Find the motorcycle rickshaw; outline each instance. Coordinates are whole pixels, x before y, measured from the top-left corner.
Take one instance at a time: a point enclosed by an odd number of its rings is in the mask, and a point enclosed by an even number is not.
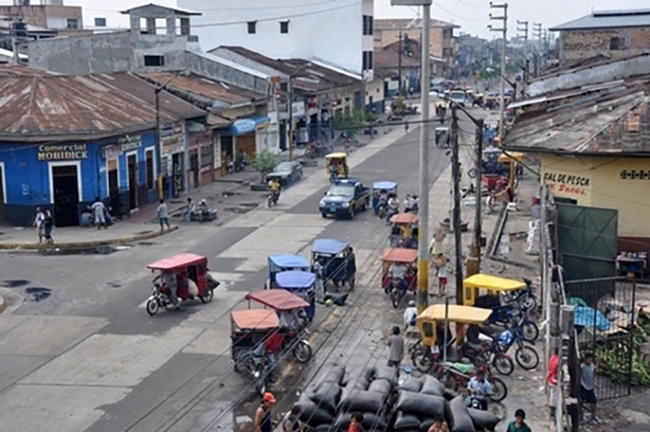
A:
[[[347,154],[343,152],[337,152],[335,153],[331,153],[325,156],[326,164],[326,172],[329,178],[332,183],[338,178],[348,178],[349,170],[347,163]]]
[[[418,216],[410,213],[400,213],[391,217],[390,221],[391,225],[391,233],[389,237],[389,245],[394,248],[398,247],[410,249],[417,249],[419,232],[418,225],[419,220]]]
[[[264,350],[262,345],[274,332],[278,332],[280,328],[280,322],[278,316],[273,310],[263,309],[251,309],[247,310],[231,311],[231,355],[235,372],[246,371],[254,381],[257,392],[261,397],[266,391],[270,372],[267,367],[267,362],[264,356]]]
[[[372,184],[372,203],[374,211],[377,216],[385,215],[388,197],[392,194],[398,199],[398,184],[394,182],[390,181],[378,181]]]
[[[323,282],[326,286],[330,281],[337,287],[341,287],[347,283],[350,289],[354,288],[356,269],[356,261],[354,255],[350,255],[351,248],[349,243],[344,241],[333,239],[316,239],[312,245],[311,251],[312,253],[312,266],[319,258],[323,258]]]
[[[414,292],[416,288],[417,278],[417,263],[418,251],[413,249],[397,248],[386,248],[382,254],[382,277],[381,282],[383,291],[390,296],[393,307],[397,309],[400,305],[407,292]],[[404,280],[396,280],[392,277],[393,265],[402,267],[404,271]]]
[[[443,123],[445,119],[446,111],[446,103],[443,101],[437,101],[435,104],[435,112],[440,121],[440,123]]]
[[[281,272],[290,271],[304,271],[309,272],[310,268],[309,261],[301,255],[293,254],[277,254],[267,256],[268,268],[268,276],[266,288],[277,288],[276,281],[276,275]]]
[[[316,276],[312,273],[304,271],[284,271],[276,274],[276,284],[278,288],[286,290],[300,297],[309,303],[309,306],[304,309],[307,318],[311,321],[315,316],[315,295],[314,288],[316,280]]]
[[[449,147],[451,144],[451,135],[449,129],[449,127],[445,126],[435,127],[435,144],[438,148],[440,146]]]
[[[501,302],[500,295],[520,290],[527,287],[526,282],[479,273],[464,279],[463,284],[463,304],[467,306],[473,306],[488,309],[493,309],[501,307]]]
[[[422,344],[429,348],[414,358],[415,365],[422,371],[430,372],[448,386],[455,388],[459,385],[459,377],[466,378],[461,381],[469,381],[469,375],[474,373],[477,367],[472,364],[447,362],[443,363],[440,358],[442,350],[448,350],[452,347],[455,339],[457,347],[461,347],[465,339],[466,328],[471,325],[483,325],[488,319],[490,314],[489,310],[473,307],[450,304],[437,304],[430,306],[417,316],[417,326],[420,332]],[[494,394],[489,397],[493,402],[499,402],[506,398],[508,392],[505,384],[499,377],[487,373],[486,378],[493,384]],[[501,369],[502,360],[507,362],[507,357],[499,357],[495,368]],[[453,337],[450,324],[454,324],[456,337]],[[514,364],[507,364],[514,369]],[[484,340],[490,340],[483,335]],[[445,346],[445,333],[447,337]]]
[[[154,316],[161,307],[166,307],[172,304],[170,289],[165,281],[165,277],[176,277],[177,297],[179,302],[199,298],[203,304],[211,302],[214,296],[213,290],[220,285],[210,274],[207,266],[208,261],[205,256],[189,253],[183,253],[156,261],[146,266],[153,271],[160,271],[159,275],[153,280],[151,296],[147,299],[146,308],[149,315]]]
[[[262,305],[276,313],[279,321],[279,325],[287,330],[285,334],[282,348],[286,351],[290,350],[297,361],[301,363],[306,363],[312,358],[312,349],[308,341],[303,338],[309,334],[304,321],[304,309],[311,305],[300,297],[282,289],[271,289],[252,292],[248,293],[245,297],[248,302],[249,309],[252,301]]]

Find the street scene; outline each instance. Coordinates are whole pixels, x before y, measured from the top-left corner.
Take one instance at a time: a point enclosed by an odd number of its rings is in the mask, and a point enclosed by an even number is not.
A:
[[[650,431],[650,284],[647,273],[650,236],[643,215],[650,199],[647,134],[650,129],[650,12],[602,0],[596,4],[535,10],[519,1],[471,5],[455,0],[371,0],[304,4],[259,0],[252,5],[182,0],[152,4],[96,5],[89,1],[30,4],[16,0],[0,6],[0,432],[367,431],[425,432]]]

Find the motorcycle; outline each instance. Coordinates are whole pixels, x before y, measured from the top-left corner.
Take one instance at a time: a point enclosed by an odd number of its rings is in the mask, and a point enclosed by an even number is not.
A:
[[[386,201],[381,201],[378,206],[377,211],[377,215],[379,219],[385,220],[387,216],[388,206]]]
[[[513,293],[504,294],[504,301],[509,304],[515,303],[519,305],[520,309],[528,313],[532,312],[536,310],[538,306],[538,302],[537,298],[533,292],[532,281],[526,278],[522,278],[525,283],[526,283],[526,287]]]
[[[507,328],[516,325],[523,340],[528,342],[533,343],[539,338],[540,330],[536,323],[525,313],[520,310],[515,309],[513,306],[503,306],[494,310],[487,323],[489,325],[502,325]],[[492,334],[489,330],[487,334]]]
[[[165,284],[164,284],[160,278],[156,278],[152,285],[152,293],[147,302],[147,312],[152,316],[162,307],[168,307],[173,305],[170,288]],[[189,290],[182,291],[177,289],[177,296],[179,301],[192,300],[197,297],[201,300],[202,303],[209,303],[213,297],[213,291],[221,284],[208,273],[206,275],[206,294],[202,296],[200,295],[192,295]]]
[[[485,364],[478,367],[471,365],[447,362],[440,365],[439,370],[434,374],[442,383],[456,391],[460,388],[467,388],[468,383],[478,370],[484,371],[485,379],[492,385],[494,392],[488,397],[494,402],[501,402],[508,396],[508,389],[504,381],[496,375],[492,374],[489,367]]]
[[[390,225],[390,221],[391,217],[397,214],[399,214],[399,207],[397,207],[387,206],[385,214],[386,223]]]
[[[333,152],[333,147],[328,144],[324,144],[320,141],[315,141],[317,142],[310,143],[305,150],[304,156],[308,158],[316,158],[325,156],[325,155]]]
[[[517,347],[515,353],[515,359],[518,365],[527,371],[534,370],[539,364],[539,356],[535,349],[524,344],[519,327],[515,325],[512,330],[508,329],[504,330],[498,338],[497,343],[500,347],[500,351],[507,352],[515,343]]]
[[[255,382],[255,386],[257,393],[262,397],[267,390],[267,389],[271,381],[270,376],[270,372],[268,369],[268,361],[264,355],[254,352],[243,353],[243,358],[241,358],[236,361],[235,370],[238,371],[239,369],[236,365],[245,365],[245,369],[250,376]]]
[[[274,191],[268,196],[267,200],[267,204],[270,209],[273,206],[277,205],[279,199],[280,193],[279,191]]]
[[[460,350],[461,356],[468,359],[474,364],[479,366],[491,364],[502,376],[510,376],[514,371],[514,363],[511,357],[506,352],[501,349],[501,346],[493,341],[486,340],[482,342],[480,351],[477,351],[467,344],[463,344]]]

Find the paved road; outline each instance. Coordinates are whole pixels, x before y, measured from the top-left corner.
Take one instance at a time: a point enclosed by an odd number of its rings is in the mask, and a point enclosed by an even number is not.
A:
[[[148,246],[139,246],[110,255],[53,257],[6,255],[0,263],[3,278],[29,299],[16,314],[0,318],[0,431],[41,431],[46,423],[50,431],[111,431],[200,430],[213,421],[221,409],[240,398],[248,383],[241,377],[232,373],[228,349],[229,321],[227,312],[233,307],[241,307],[241,299],[246,292],[262,286],[266,272],[266,256],[273,252],[307,252],[314,237],[333,237],[349,240],[355,247],[362,280],[369,281],[376,275],[376,257],[386,245],[386,228],[370,213],[360,215],[353,221],[323,220],[315,210],[327,184],[326,175],[317,173],[285,193],[278,207],[271,210],[259,208],[237,218],[222,227],[196,227],[179,231]],[[191,251],[209,256],[212,269],[224,283],[211,304],[190,306],[177,313],[163,313],[151,319],[141,307],[148,293],[151,276],[145,269],[147,263],[163,256],[182,251]],[[417,191],[418,149],[418,129],[413,127],[408,135],[388,144],[403,133],[396,130],[351,156],[352,175],[368,183],[381,179],[398,181],[401,195]],[[344,340],[350,333],[351,324],[371,317],[358,315],[367,303],[359,303],[337,312],[348,325],[333,329],[330,322],[323,325],[337,334],[334,340]],[[445,168],[449,160],[442,150],[432,148],[432,182]],[[377,292],[369,290],[363,302],[385,301]],[[302,374],[298,372],[292,379],[296,387]],[[237,408],[249,412],[245,401]],[[331,355],[331,350],[320,352],[317,356]]]

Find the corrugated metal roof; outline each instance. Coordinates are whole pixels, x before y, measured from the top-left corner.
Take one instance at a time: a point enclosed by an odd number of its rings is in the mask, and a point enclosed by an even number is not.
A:
[[[134,96],[152,106],[155,106],[155,86],[149,82],[133,74],[126,72],[121,73],[105,74],[94,75],[96,78],[116,87],[117,88]],[[159,92],[159,102],[161,111],[167,112],[171,116],[181,119],[190,119],[208,116],[207,112],[166,91]]]
[[[639,85],[634,88],[625,90],[615,95],[606,95],[598,99],[589,101],[577,106],[569,106],[551,113],[545,113],[517,122],[507,134],[503,144],[503,149],[527,152],[604,155],[650,155],[650,143],[637,132],[628,133],[624,123],[633,110],[649,109],[650,96],[646,94],[644,86]],[[644,113],[640,118],[647,122],[648,115]]]
[[[218,101],[224,103],[230,107],[243,106],[268,99],[265,95],[221,82],[203,77],[199,75],[191,73],[187,76],[181,75],[176,75],[172,72],[161,72],[159,73],[152,73],[140,74],[145,78],[160,84],[170,81],[166,88],[175,89],[191,94],[200,99],[206,99],[212,101]]]
[[[136,6],[126,10],[119,12],[122,14],[129,14],[133,11],[152,7],[157,8],[168,10],[175,12],[178,16],[198,16],[202,15],[202,13],[179,8],[175,7],[170,7],[157,4],[150,3],[145,5]]]
[[[552,31],[585,30],[614,28],[631,27],[650,27],[650,9],[641,9],[637,10],[603,11],[593,13],[588,15],[548,29]]]
[[[153,106],[91,75],[81,76],[24,76],[0,77],[0,140],[16,142],[63,141],[70,140],[92,140],[155,128],[155,110]],[[161,119],[165,121],[176,120],[165,112],[161,112]]]
[[[56,75],[51,72],[44,70],[35,68],[20,64],[12,63],[5,64],[0,64],[0,77],[7,76],[12,76],[16,77],[21,76],[49,76]]]
[[[410,28],[422,28],[422,18],[408,18],[404,19],[374,19],[374,28],[378,30],[406,30]],[[431,19],[431,28],[460,28],[460,26],[455,24],[432,18]]]
[[[399,53],[391,49],[376,49],[374,55],[375,66],[392,69],[399,67],[400,62]],[[415,68],[420,67],[421,62],[411,57],[402,54],[401,63],[402,68]]]

